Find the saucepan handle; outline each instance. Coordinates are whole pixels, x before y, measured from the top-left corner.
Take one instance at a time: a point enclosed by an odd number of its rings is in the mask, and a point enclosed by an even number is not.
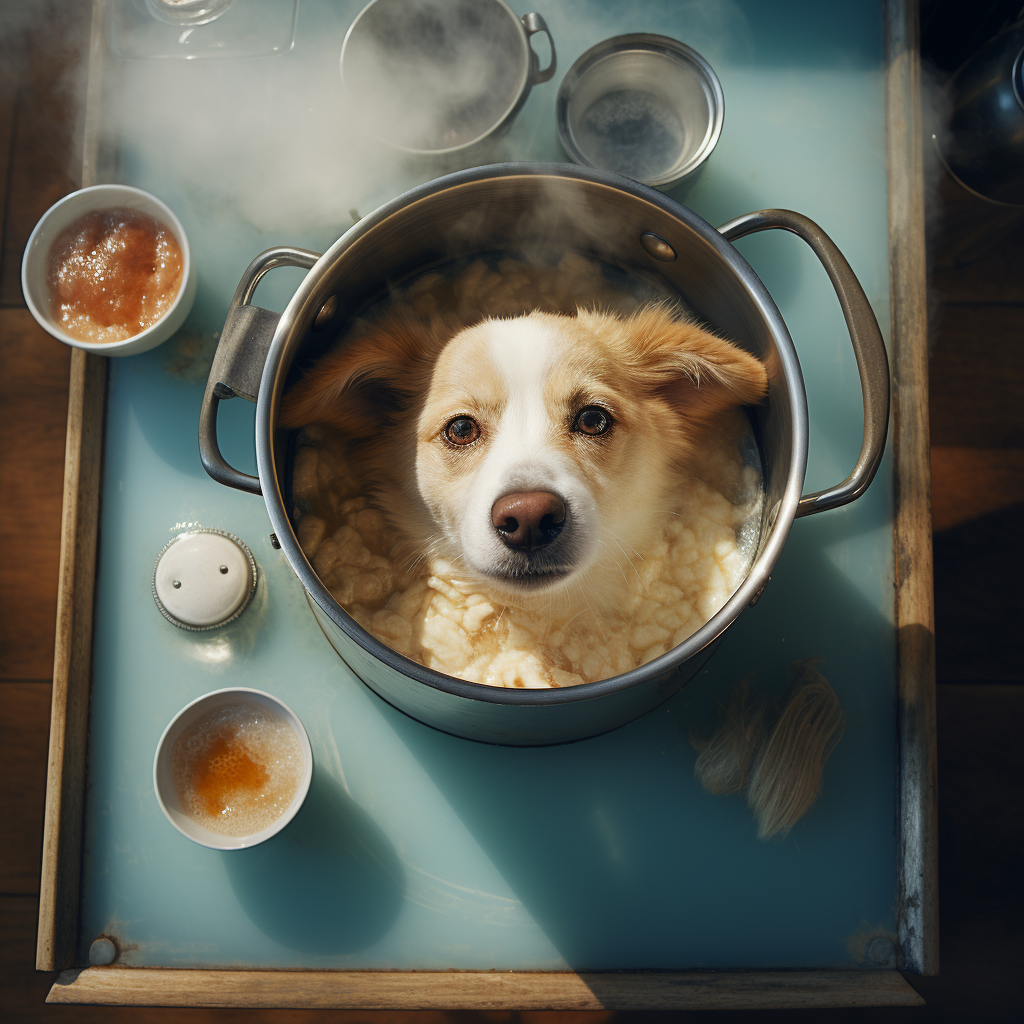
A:
[[[557,65],[555,45],[553,39],[544,19],[539,13],[532,12],[522,16],[521,21],[527,34],[527,40],[530,51],[531,85],[544,84],[552,78],[556,70]],[[542,70],[539,66],[539,59],[530,42],[532,36],[538,33],[542,33],[546,35],[549,41],[551,52],[550,60],[548,66]]]
[[[229,308],[214,357],[201,408],[199,427],[199,446],[202,463],[208,474],[219,483],[255,494],[262,494],[258,477],[238,471],[223,458],[217,439],[217,417],[220,401],[237,396],[256,403],[264,366],[281,315],[250,303],[259,282],[266,273],[278,267],[295,267],[311,269],[320,258],[320,254],[307,250],[284,246],[268,249],[254,259],[241,278]]]
[[[863,440],[860,455],[852,472],[844,481],[836,486],[802,496],[796,513],[798,517],[842,506],[858,498],[870,485],[882,458],[887,432],[890,398],[890,381],[887,355],[879,327],[867,298],[851,267],[836,245],[818,225],[803,215],[788,210],[770,209],[751,213],[735,219],[720,227],[718,231],[730,241],[765,229],[780,228],[796,234],[808,244],[827,272],[839,300],[851,339],[860,375],[864,414]]]

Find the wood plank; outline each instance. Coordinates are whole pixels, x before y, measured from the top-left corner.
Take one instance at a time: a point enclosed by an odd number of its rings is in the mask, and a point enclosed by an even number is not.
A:
[[[38,891],[51,685],[43,682],[6,682],[0,688],[4,710],[0,718],[0,778],[7,780],[0,788],[0,819],[3,823],[4,841],[0,846],[0,892],[35,895]]]
[[[926,990],[924,994],[929,1003],[942,1008],[944,1021],[1010,1021],[1019,1017],[1024,998],[1024,980],[1020,968],[1024,958],[1024,939],[1020,925],[1024,902],[1019,853],[1024,843],[1024,780],[1019,769],[1019,743],[1024,724],[1024,686],[978,683],[963,685],[940,683],[938,690],[939,791],[940,795],[939,834],[942,866],[943,972],[935,998]]]
[[[1024,838],[1024,779],[1019,770],[1019,739],[1024,731],[1024,686],[981,682],[973,684],[939,684],[940,781],[942,788],[940,827],[944,870],[945,916],[958,927],[970,930],[971,936],[985,936],[974,956],[1011,966],[1022,954],[1020,920],[1024,890],[1020,876],[1020,852]]]
[[[932,260],[931,287],[933,298],[943,303],[1024,303],[1024,210],[997,206],[969,193],[943,171],[937,182],[929,244]]]
[[[988,449],[932,446],[931,455],[933,532],[937,534],[1024,501],[1024,449]]]
[[[896,579],[895,612],[897,631],[898,757],[897,860],[897,921],[904,966],[914,973],[933,974],[938,972],[938,912],[936,814],[935,663],[929,461],[927,303],[918,3],[914,0],[887,0],[885,7],[886,41],[886,105],[890,256],[895,520],[894,549]]]
[[[20,261],[27,239],[38,218],[56,201],[77,187],[80,162],[75,155],[74,125],[82,83],[80,77],[86,63],[81,59],[89,41],[90,6],[77,0],[50,0],[47,5],[13,19],[9,31],[13,38],[8,44],[16,57],[15,70],[20,79],[13,162],[10,169],[10,191],[0,265],[0,305],[23,305],[20,282]]]
[[[187,970],[91,967],[82,971],[65,971],[46,997],[49,1003],[90,1003],[126,1005],[372,1009],[582,1010],[804,1008],[840,1006],[917,1006],[924,1001],[896,971],[821,971],[718,973],[602,973],[598,974],[491,972],[364,972]]]
[[[19,115],[16,120],[14,154],[10,170],[10,195],[4,227],[2,262],[0,266],[0,306],[24,306],[20,277],[22,255],[29,236],[37,221],[48,208],[78,186],[67,169],[66,159],[33,117],[34,112],[24,100],[19,105]]]
[[[940,309],[930,370],[931,403],[930,422],[932,443],[938,447],[1024,448],[1024,358],[1021,351],[1024,334],[1024,306],[947,306]],[[1024,276],[1023,258],[1018,264],[1018,273]]]
[[[86,747],[91,669],[91,642],[106,378],[106,359],[75,349],[72,356],[64,487],[56,635],[41,878],[37,960],[39,970],[61,969],[74,962],[76,951]]]
[[[51,677],[59,549],[62,474],[71,350],[48,335],[34,321],[27,309],[0,309],[0,480],[4,480],[4,514],[0,519],[0,617],[0,679],[47,679]]]
[[[935,536],[936,637],[938,677],[943,680],[995,680],[1024,683],[1024,662],[1021,658],[1020,622],[1024,619],[1024,593],[1013,569],[1024,564],[1024,503],[1019,503],[955,527]]]
[[[107,358],[72,350],[68,408],[52,700],[35,966],[40,970],[59,970],[76,962],[89,703],[91,684],[92,625],[97,549],[107,370]],[[88,10],[90,21],[87,98],[93,105],[99,101],[103,46],[103,3],[98,1]],[[83,147],[83,185],[91,185],[95,164],[86,158],[95,150],[87,140]],[[96,129],[96,110],[87,108],[84,119]]]
[[[46,996],[55,979],[55,974],[36,971],[33,959],[38,900],[33,896],[0,896],[0,1019],[6,1024],[51,1024],[55,1019],[70,1024],[111,1024],[118,1021],[130,1024],[143,1020],[148,1024],[284,1024],[324,1024],[325,1014],[314,1010],[281,1012],[275,1009],[165,1008],[149,1010],[143,1015],[131,1008],[118,1009],[99,1005],[65,1006],[57,1010],[46,1005]],[[464,1017],[460,1020],[444,1012],[374,1015],[378,1024],[467,1024]],[[330,1024],[366,1024],[373,1020],[363,1011],[338,1011],[329,1015]],[[546,1024],[601,1024],[601,1015],[588,1014],[586,1023],[576,1019],[550,1020]]]
[[[4,51],[0,49],[0,238],[2,238],[3,226],[7,202],[10,165],[13,148],[13,137],[16,113],[17,81],[12,67]]]
[[[0,896],[0,1017],[8,1024],[34,1019],[45,1007],[45,1000],[54,976],[38,973],[33,969],[33,944],[37,913],[37,900],[35,896],[6,896]]]

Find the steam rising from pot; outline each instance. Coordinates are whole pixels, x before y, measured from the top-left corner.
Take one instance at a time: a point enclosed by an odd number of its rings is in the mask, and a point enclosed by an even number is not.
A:
[[[116,151],[117,164],[100,164],[100,180],[131,180],[168,199],[185,194],[184,216],[202,217],[221,238],[257,233],[253,254],[263,244],[290,242],[326,247],[353,223],[353,213],[365,214],[410,187],[437,176],[437,167],[396,160],[395,149],[365,132],[367,112],[374,109],[374,97],[343,87],[338,61],[345,35],[365,0],[301,0],[296,49],[270,57],[209,60],[104,60],[101,124],[108,131],[107,152]],[[28,81],[31,53],[59,54],[67,69],[60,94],[78,104],[77,133],[81,137],[85,109],[83,68],[68,61],[68,44],[88,42],[88,19],[79,15],[82,5],[42,0],[32,4],[0,4],[0,62],[12,80]],[[784,64],[747,68],[764,60],[744,10],[731,0],[675,0],[674,15],[687,30],[681,33],[723,76],[727,93],[737,80],[744,89],[767,75],[789,74]],[[612,5],[585,0],[511,0],[517,16],[536,9],[548,20],[565,68],[592,43],[624,31],[658,30],[647,4],[639,0]],[[507,138],[487,159],[566,159],[557,146],[554,122],[555,78],[551,85],[535,89]],[[756,153],[749,161],[715,166],[716,192],[703,191],[695,208],[717,222],[751,206],[747,192],[729,193],[731,180],[741,183],[758,170]],[[446,67],[445,95],[470,97],[479,90],[480,67],[471,61]],[[76,11],[74,40],[61,34],[69,7]],[[81,167],[81,150],[73,154],[68,169],[76,181]],[[926,77],[926,105],[933,105],[939,89]],[[233,16],[234,7],[212,25]],[[934,150],[925,146],[926,161]]]
[[[301,242],[326,247],[353,223],[353,213],[365,214],[409,188],[453,168],[397,159],[394,148],[365,129],[386,123],[394,139],[402,126],[399,78],[388,99],[367,82],[343,85],[338,62],[346,32],[365,5],[365,0],[301,0],[296,49],[269,57],[204,60],[119,60],[106,53],[103,64],[100,148],[115,160],[99,166],[100,181],[130,180],[170,200],[185,192],[192,211],[224,237],[238,237],[239,220],[262,235],[257,243]],[[442,115],[429,134],[440,127],[459,137],[462,119],[479,103],[481,79],[496,70],[472,55],[479,28],[466,20],[446,25],[445,53],[462,56],[414,71],[444,101]],[[627,28],[650,28],[645,3],[564,5],[562,0],[511,0],[516,17],[537,9],[549,21],[555,41],[577,39],[576,51]],[[62,51],[63,6],[52,0],[0,7],[0,43],[3,59],[15,72],[31,50]],[[526,110],[492,151],[465,163],[520,159],[564,160],[554,129],[555,82],[532,90]],[[693,41],[714,63],[721,55],[720,39],[745,54],[750,45],[745,16],[732,0],[679,0],[678,8],[692,32]],[[78,106],[76,132],[81,136],[85,110],[85,78],[80,65],[67,75],[68,93]],[[430,103],[411,108],[406,120],[415,126]],[[80,172],[80,150],[69,168],[76,181]],[[233,7],[213,27],[233,16]],[[576,55],[568,49],[562,66]],[[536,43],[544,64],[544,43]],[[411,72],[402,70],[407,87]]]
[[[439,138],[457,146],[480,135],[479,124],[492,125],[512,101],[495,97],[529,72],[522,31],[506,10],[503,20],[481,19],[474,3],[417,0],[409,7],[419,15],[405,22],[380,25],[343,84],[339,64],[342,43],[362,4],[351,0],[328,4],[308,0],[300,7],[298,45],[291,53],[256,59],[107,61],[102,122],[116,140],[123,164],[131,165],[134,151],[143,152],[148,188],[170,194],[183,188],[198,211],[235,232],[238,217],[276,241],[304,236],[313,244],[327,245],[352,224],[354,210],[363,215],[406,189],[450,169],[414,159],[396,159],[394,143],[413,149]],[[499,148],[485,159],[509,159],[512,151]],[[167,175],[167,188],[149,175]]]

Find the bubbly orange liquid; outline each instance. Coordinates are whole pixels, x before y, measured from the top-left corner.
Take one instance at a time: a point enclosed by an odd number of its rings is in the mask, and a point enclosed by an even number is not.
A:
[[[108,343],[131,338],[151,326],[167,312],[179,291],[184,261],[177,241],[164,224],[145,214],[123,207],[88,213],[65,230],[54,242],[49,252],[49,279],[52,295],[51,314],[59,327],[74,338],[85,341]]]
[[[302,777],[303,761],[300,744],[292,728],[280,717],[254,705],[239,703],[215,709],[195,723],[178,738],[172,751],[171,764],[175,784],[182,807],[197,823],[217,833],[236,836],[252,835],[271,825],[290,804]]]
[[[253,760],[246,746],[238,738],[236,729],[227,727],[213,737],[206,749],[197,758],[192,767],[196,795],[208,814],[218,815],[225,811],[230,798],[238,796],[252,796],[260,793],[268,780],[269,774],[263,765]]]

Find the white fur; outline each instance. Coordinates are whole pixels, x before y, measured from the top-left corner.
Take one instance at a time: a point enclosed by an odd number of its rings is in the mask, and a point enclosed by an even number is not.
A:
[[[597,505],[577,466],[553,440],[565,425],[553,422],[544,398],[546,383],[566,340],[550,322],[521,318],[514,321],[494,321],[486,325],[488,356],[502,381],[506,402],[498,423],[490,427],[487,453],[475,475],[465,483],[463,513],[457,529],[457,541],[470,567],[487,576],[495,576],[510,554],[492,526],[491,509],[497,500],[507,494],[524,491],[552,491],[564,501],[576,543],[574,564],[567,566],[566,580],[590,566],[597,548]]]

